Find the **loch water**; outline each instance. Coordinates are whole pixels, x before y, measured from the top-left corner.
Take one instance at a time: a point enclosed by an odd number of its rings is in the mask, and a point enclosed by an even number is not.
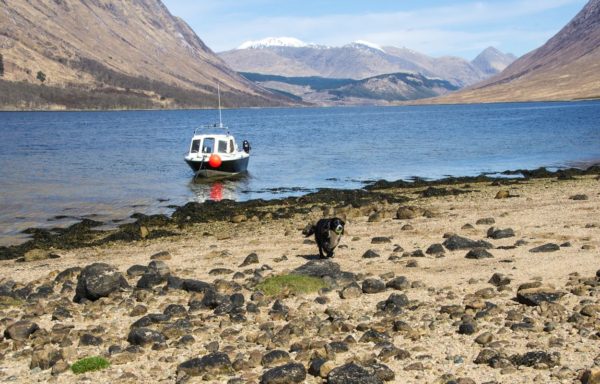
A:
[[[183,160],[195,126],[217,122],[218,112],[213,110],[81,112],[0,112],[0,245],[15,243],[24,228],[64,226],[85,217],[117,223],[135,213],[170,213],[173,205],[209,199],[269,199],[302,194],[321,188],[361,188],[365,182],[381,179],[394,180],[416,177],[434,179],[449,176],[471,176],[517,169],[531,169],[543,166],[551,168],[588,165],[600,161],[600,100],[562,103],[528,103],[444,106],[417,106],[223,110],[223,118],[240,145],[242,140],[249,139],[252,148],[248,175],[238,180],[192,183],[193,174]]]

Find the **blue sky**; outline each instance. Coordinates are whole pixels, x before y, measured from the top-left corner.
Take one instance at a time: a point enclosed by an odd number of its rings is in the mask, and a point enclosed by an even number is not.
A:
[[[184,19],[207,45],[217,52],[235,48],[245,41],[280,36],[294,37],[309,43],[337,46],[358,40],[364,40],[384,46],[388,45],[408,48],[434,56],[452,55],[471,59],[488,46],[494,46],[503,51],[520,56],[540,46],[557,32],[584,7],[588,0],[501,0],[459,1],[435,0],[431,1],[377,0],[358,1],[330,0],[303,0],[299,1],[279,0],[163,0],[171,13]]]

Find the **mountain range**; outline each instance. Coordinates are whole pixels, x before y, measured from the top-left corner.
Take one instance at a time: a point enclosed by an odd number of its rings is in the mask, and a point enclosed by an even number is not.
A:
[[[9,109],[86,108],[157,108],[214,107],[216,103],[216,85],[220,83],[224,105],[241,106],[263,106],[290,105],[291,100],[261,88],[237,74],[212,52],[183,20],[172,15],[160,0],[38,0],[16,1],[0,0],[0,108]]]
[[[436,103],[468,103],[491,102],[537,101],[588,99],[600,98],[600,0],[590,0],[582,10],[561,30],[542,46],[516,60],[501,73],[469,88],[451,95],[426,101]]]
[[[457,57],[445,57],[435,58],[405,48],[383,47],[364,41],[358,41],[339,47],[331,47],[304,43],[296,38],[267,38],[262,40],[246,42],[236,49],[219,53],[220,57],[236,71],[242,72],[291,77],[299,77],[316,76],[328,78],[346,78],[359,80],[381,75],[401,72],[416,73],[432,78],[444,79],[459,87],[470,85],[483,80],[501,71],[517,58],[510,54],[505,54],[491,47],[482,52],[473,62]]]

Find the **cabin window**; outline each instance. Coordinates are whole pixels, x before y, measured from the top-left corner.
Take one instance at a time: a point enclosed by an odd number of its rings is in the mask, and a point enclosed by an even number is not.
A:
[[[200,146],[201,140],[199,139],[192,141],[191,149],[191,153],[198,153],[200,150]]]
[[[233,153],[235,149],[234,142],[233,140],[230,140],[229,148],[229,152],[232,153]]]
[[[203,144],[202,153],[212,153],[213,151],[215,139],[213,138],[205,138]]]
[[[218,145],[218,152],[221,153],[227,153],[227,142],[225,141],[219,140]]]

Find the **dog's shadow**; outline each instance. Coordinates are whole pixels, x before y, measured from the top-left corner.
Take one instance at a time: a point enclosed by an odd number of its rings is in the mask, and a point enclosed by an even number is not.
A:
[[[303,258],[310,261],[311,260],[321,260],[321,257],[317,254],[311,254],[309,255],[296,255],[296,257]]]

